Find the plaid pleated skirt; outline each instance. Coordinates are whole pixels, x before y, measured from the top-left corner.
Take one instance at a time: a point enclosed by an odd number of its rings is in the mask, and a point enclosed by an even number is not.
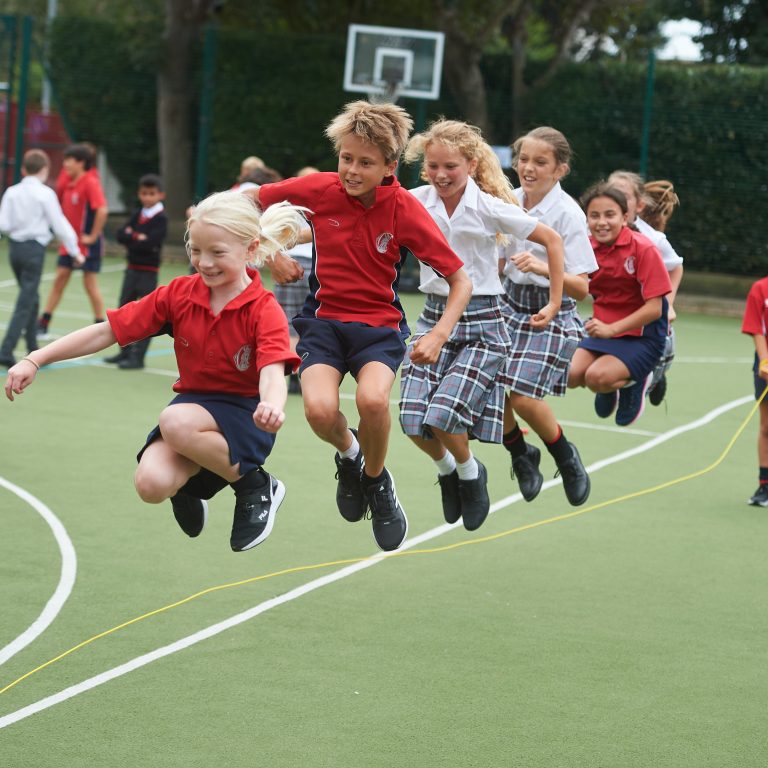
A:
[[[567,376],[571,360],[580,341],[584,335],[584,326],[578,314],[576,301],[564,295],[560,311],[544,329],[533,329],[530,324],[530,316],[541,310],[549,301],[549,290],[538,286],[520,285],[506,279],[504,283],[505,293],[502,297],[502,307],[512,343],[512,349],[506,369],[501,378],[504,387],[515,393],[535,399],[542,399],[548,395],[564,396],[567,388]]]
[[[483,442],[501,442],[503,431],[503,413],[504,391],[498,376],[505,368],[511,345],[498,296],[478,296],[471,300],[442,350],[436,363],[429,365],[414,364],[410,359],[410,352],[414,342],[434,327],[445,310],[445,298],[429,295],[406,352],[401,378],[400,421],[403,431],[408,435],[433,438],[432,427],[453,434],[465,433]]]

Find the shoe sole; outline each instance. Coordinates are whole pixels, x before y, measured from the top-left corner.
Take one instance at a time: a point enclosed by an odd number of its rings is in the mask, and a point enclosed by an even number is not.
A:
[[[408,520],[404,509],[400,503],[399,498],[397,495],[395,483],[391,473],[387,470],[392,487],[392,491],[395,499],[402,512],[405,523],[405,530],[402,538],[396,546],[388,548],[384,548],[378,541],[372,528],[373,537],[376,544],[382,551],[395,551],[405,542],[408,532]]]
[[[247,551],[255,547],[266,539],[270,534],[274,525],[277,512],[284,499],[286,492],[285,486],[281,481],[276,478],[272,477],[274,484],[272,488],[272,501],[266,527],[258,537],[248,544],[234,551],[242,552]]]
[[[747,505],[754,506],[764,508],[768,508],[768,501],[765,502],[755,501],[751,499],[747,501]]]

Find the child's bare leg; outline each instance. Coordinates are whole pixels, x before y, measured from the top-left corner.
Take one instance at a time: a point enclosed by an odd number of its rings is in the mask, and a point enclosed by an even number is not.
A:
[[[364,474],[370,477],[377,477],[383,472],[385,463],[391,426],[390,396],[395,377],[394,372],[385,364],[374,361],[363,366],[357,377],[356,403],[360,417],[359,430],[359,439],[365,460]]]
[[[168,406],[161,413],[158,421],[163,438],[170,448],[196,465],[207,469],[231,483],[240,478],[239,465],[231,465],[228,445],[212,415],[200,405],[183,403]]]
[[[71,277],[72,270],[68,268],[59,266],[56,270],[54,281],[47,299],[44,309],[44,313],[52,314],[58,305],[62,297],[64,291]]]
[[[100,319],[105,317],[105,310],[103,298],[98,283],[97,273],[88,271],[83,273],[83,284],[92,307],[94,318]]]
[[[757,446],[759,465],[761,467],[768,467],[768,396],[760,403],[759,410],[759,421],[758,442]]]
[[[587,370],[599,356],[594,353],[582,348],[577,348],[572,359],[569,371],[567,386],[570,388],[581,387],[585,386],[585,375]],[[505,422],[505,432],[508,431]]]
[[[585,386],[595,393],[608,393],[624,387],[631,379],[629,370],[621,360],[611,354],[604,354],[595,360],[588,368],[585,373]]]
[[[343,376],[338,370],[325,364],[315,364],[304,370],[301,375],[302,393],[306,418],[312,429],[321,439],[331,444],[341,453],[350,447],[352,439],[347,420],[339,407],[339,387]]]
[[[560,429],[556,417],[547,403],[543,400],[538,400],[514,393],[510,393],[509,397],[505,399],[505,410],[504,429],[505,433],[509,431],[507,427],[508,423],[507,411],[509,410],[512,422],[510,430],[516,422],[514,415],[516,411],[545,443],[550,443],[557,439]]]
[[[144,451],[134,476],[134,482],[138,494],[143,501],[154,504],[160,503],[175,495],[178,491],[201,468],[197,464],[179,454],[161,438],[151,443]]]

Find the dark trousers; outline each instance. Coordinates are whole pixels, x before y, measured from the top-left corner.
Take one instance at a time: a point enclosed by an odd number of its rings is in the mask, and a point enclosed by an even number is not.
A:
[[[153,271],[137,270],[127,268],[124,275],[119,302],[119,307],[150,294],[158,285],[158,273]],[[121,354],[125,357],[139,362],[143,361],[151,340],[151,336],[140,341],[121,348]]]
[[[20,336],[24,333],[28,352],[37,348],[36,328],[39,305],[39,286],[44,262],[45,248],[35,240],[19,242],[10,239],[9,253],[11,266],[20,289],[14,310],[4,339],[0,348],[0,357],[11,358]]]

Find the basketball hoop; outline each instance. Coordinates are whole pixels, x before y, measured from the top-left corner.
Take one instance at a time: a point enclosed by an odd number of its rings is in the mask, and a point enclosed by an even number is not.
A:
[[[380,81],[375,84],[376,88],[368,91],[368,99],[372,104],[385,103],[396,104],[404,87],[404,83],[399,80],[394,80],[390,81]]]

